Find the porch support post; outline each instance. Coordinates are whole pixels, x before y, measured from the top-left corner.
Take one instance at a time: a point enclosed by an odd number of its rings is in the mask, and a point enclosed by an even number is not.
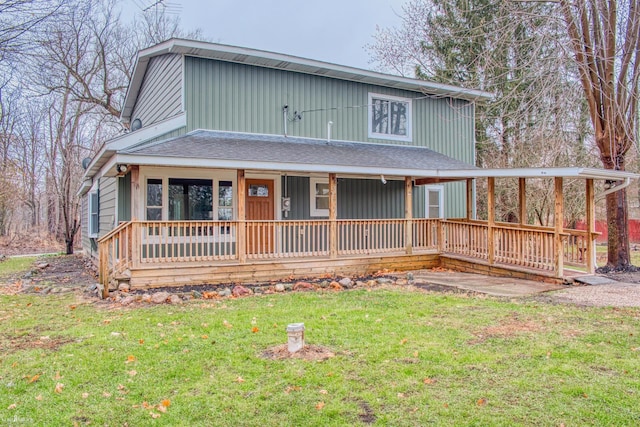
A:
[[[138,219],[141,212],[140,205],[140,201],[144,199],[142,194],[140,194],[140,188],[139,165],[130,165],[131,181],[131,220],[135,221]],[[143,214],[142,218],[146,217]]]
[[[406,253],[410,256],[413,252],[413,220],[413,214],[412,181],[412,177],[408,176],[405,179],[405,237]]]
[[[563,205],[563,177],[555,177],[555,192],[554,229],[555,267],[555,273],[556,277],[561,278],[563,274],[563,264],[564,252],[562,236],[564,230],[563,225],[564,220]]]
[[[338,238],[337,221],[337,177],[335,173],[329,173],[329,219],[330,223],[329,238],[329,250],[331,259],[337,259],[338,246],[337,242]]]
[[[239,263],[246,263],[246,243],[247,245],[246,236],[246,193],[245,171],[241,169],[237,169],[237,193],[238,197],[237,204],[237,219],[238,223],[236,241],[236,249]]]
[[[487,194],[488,200],[487,199],[488,209],[488,219],[487,223],[488,227],[487,234],[488,240],[487,244],[488,254],[488,262],[490,265],[494,265],[495,253],[495,241],[494,237],[495,215],[495,177],[487,177],[488,196]]]
[[[587,231],[585,252],[581,255],[586,258],[587,273],[591,274],[595,274],[595,259],[596,257],[594,241],[595,237],[595,216],[594,183],[593,179],[586,179],[586,187],[585,191],[586,203],[586,229]]]
[[[527,222],[527,211],[526,188],[526,178],[519,178],[519,223],[524,226]]]
[[[466,180],[466,219],[469,220],[473,219],[473,179],[470,178]]]

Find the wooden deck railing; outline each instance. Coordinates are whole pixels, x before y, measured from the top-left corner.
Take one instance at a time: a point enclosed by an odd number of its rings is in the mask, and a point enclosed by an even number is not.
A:
[[[556,268],[553,228],[515,224],[497,223],[492,227],[493,253],[489,254],[489,227],[486,221],[459,219],[373,219],[369,220],[336,220],[336,240],[332,250],[331,239],[331,220],[281,221],[138,221],[123,223],[99,240],[100,264],[100,281],[107,290],[112,278],[125,274],[127,269],[156,265],[163,263],[244,262],[259,260],[338,256],[365,256],[369,254],[396,254],[400,252],[411,253],[415,250],[437,250],[443,253],[456,254],[502,264],[552,271]],[[587,258],[586,249],[587,232],[575,230],[563,230],[563,259],[568,265],[585,266]],[[240,231],[244,231],[245,244],[240,252],[236,241]]]

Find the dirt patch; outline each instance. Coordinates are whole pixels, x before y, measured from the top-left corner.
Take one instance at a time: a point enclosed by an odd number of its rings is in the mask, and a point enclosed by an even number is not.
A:
[[[373,424],[376,422],[377,418],[371,407],[364,401],[359,401],[359,405],[362,412],[358,416],[361,422],[365,424]]]
[[[29,254],[56,253],[60,252],[64,249],[64,245],[59,242],[49,234],[43,230],[34,229],[24,233],[14,233],[9,236],[0,236],[0,255],[10,256],[15,255]]]
[[[22,350],[35,349],[40,349],[54,351],[58,350],[58,348],[66,344],[73,342],[74,340],[66,338],[52,338],[48,336],[23,335],[18,336],[8,335],[0,335],[0,348],[4,354]]]
[[[530,320],[523,320],[519,319],[515,316],[512,317],[501,322],[497,325],[487,327],[475,334],[477,338],[469,342],[469,344],[478,344],[490,338],[511,338],[516,336],[535,333],[543,330],[542,326],[535,322]]]
[[[300,359],[310,361],[322,361],[334,357],[335,353],[330,349],[326,347],[313,345],[306,345],[300,350],[294,353],[290,353],[286,344],[270,347],[262,353],[261,356],[266,359],[274,360],[295,359]]]

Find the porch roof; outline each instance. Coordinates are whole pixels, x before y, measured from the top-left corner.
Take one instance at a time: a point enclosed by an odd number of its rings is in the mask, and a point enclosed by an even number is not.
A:
[[[397,176],[432,177],[438,176],[440,170],[480,170],[471,165],[423,147],[331,140],[332,141],[308,138],[202,130],[197,130],[186,135],[165,140],[141,145],[118,151],[117,162],[143,165],[230,168],[292,172],[309,172]]]

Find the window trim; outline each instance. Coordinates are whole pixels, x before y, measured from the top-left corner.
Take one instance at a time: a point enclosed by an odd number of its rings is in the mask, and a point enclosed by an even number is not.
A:
[[[310,217],[329,217],[329,209],[320,209],[316,208],[316,196],[315,192],[317,184],[329,184],[329,178],[310,177],[309,182],[310,195],[309,199],[310,203]]]
[[[98,190],[88,192],[88,210],[87,208],[88,216],[88,236],[91,238],[96,238],[99,236],[100,226],[100,209],[99,190]],[[97,211],[95,212],[92,211],[93,203],[93,197],[97,198],[96,199]]]
[[[433,218],[429,216],[430,207],[429,202],[429,191],[434,191],[438,192],[439,196],[439,216],[436,218],[444,218],[444,185],[424,185],[425,197],[425,218]]]
[[[398,141],[411,142],[412,140],[412,98],[408,98],[370,92],[368,93],[367,126],[368,137],[372,139],[382,139]],[[373,132],[372,124],[373,106],[373,98],[391,101],[402,102],[407,104],[407,111],[406,118],[407,116],[406,135],[400,135],[386,134]]]

